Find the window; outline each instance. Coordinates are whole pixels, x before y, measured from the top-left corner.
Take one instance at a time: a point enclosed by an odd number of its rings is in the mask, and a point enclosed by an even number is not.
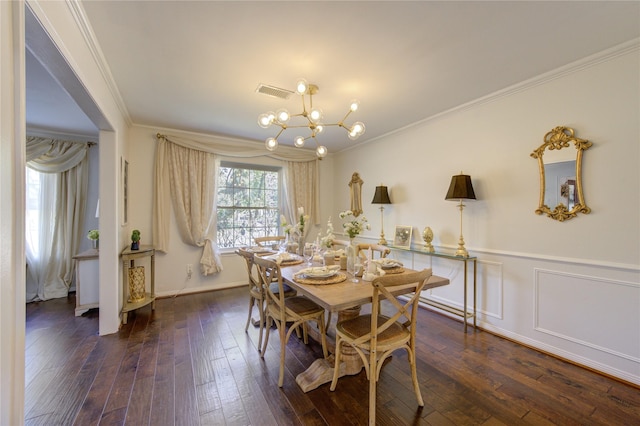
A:
[[[228,248],[254,245],[253,238],[260,236],[279,235],[280,201],[280,169],[275,167],[222,162],[219,170],[217,198],[217,243],[220,248]]]

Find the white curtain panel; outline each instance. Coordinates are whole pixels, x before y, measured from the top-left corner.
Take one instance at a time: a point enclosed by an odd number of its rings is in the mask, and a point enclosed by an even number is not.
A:
[[[284,174],[284,215],[291,224],[296,224],[299,220],[297,212],[298,207],[303,207],[305,214],[309,214],[309,224],[318,225],[319,210],[319,193],[318,184],[319,180],[317,158],[316,160],[304,162],[297,162],[287,161]],[[307,235],[311,226],[307,226],[304,231],[303,239]]]
[[[30,210],[38,215],[34,222],[38,226],[34,229],[28,226],[26,231],[27,285],[27,301],[46,300],[53,298],[66,297],[73,278],[74,262],[72,258],[79,248],[87,193],[88,171],[86,158],[89,145],[85,142],[66,141],[37,137],[27,137],[27,166],[38,173],[40,190],[36,208]]]

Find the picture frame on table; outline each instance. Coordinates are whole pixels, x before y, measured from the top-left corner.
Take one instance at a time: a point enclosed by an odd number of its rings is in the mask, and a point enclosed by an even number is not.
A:
[[[408,226],[396,225],[394,235],[393,245],[396,247],[409,249],[411,244],[412,227]]]

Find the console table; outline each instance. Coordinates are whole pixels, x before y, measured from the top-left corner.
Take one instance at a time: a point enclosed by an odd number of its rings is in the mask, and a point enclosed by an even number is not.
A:
[[[398,247],[389,245],[389,249],[408,252],[412,253],[412,263],[414,254],[419,254],[434,257],[443,258],[463,262],[464,266],[464,286],[463,309],[458,308],[447,304],[423,297],[420,298],[421,302],[458,316],[463,317],[464,329],[466,334],[467,328],[469,318],[473,318],[473,327],[476,328],[476,306],[477,302],[476,289],[477,261],[477,257],[473,256],[466,257],[458,256],[454,254],[440,251],[430,252],[421,248],[414,248]],[[473,265],[473,312],[468,311],[467,295],[468,281],[467,275],[469,262]]]
[[[127,324],[128,312],[136,310],[151,303],[151,309],[155,311],[155,249],[151,246],[140,246],[140,250],[131,250],[129,246],[120,254],[123,262],[123,293],[122,318],[123,324]],[[129,300],[129,268],[135,267],[135,260],[144,258],[150,256],[150,292],[145,292],[145,299],[133,302]],[[145,278],[148,275],[145,269]]]
[[[99,307],[99,251],[95,249],[89,249],[72,257],[76,261],[75,269],[76,277],[76,301],[75,316],[79,316],[91,309]]]

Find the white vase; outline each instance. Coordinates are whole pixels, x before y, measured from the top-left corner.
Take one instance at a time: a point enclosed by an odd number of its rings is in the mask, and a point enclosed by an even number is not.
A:
[[[92,248],[96,250],[100,249],[99,248],[99,239],[90,240],[92,241]]]
[[[350,238],[350,242],[348,246],[346,247],[345,252],[347,259],[347,271],[352,271],[353,269],[353,265],[355,264],[356,260],[357,253],[356,252],[356,246],[353,238]]]

